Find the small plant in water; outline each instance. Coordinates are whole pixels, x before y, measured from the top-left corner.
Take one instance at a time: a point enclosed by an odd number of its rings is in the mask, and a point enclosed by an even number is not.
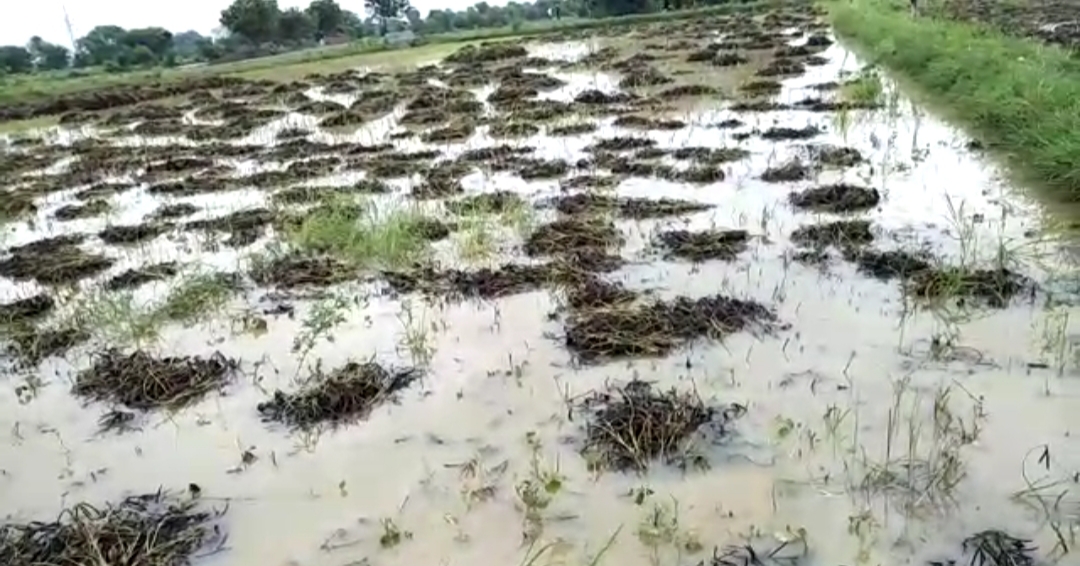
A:
[[[426,310],[418,317],[414,314],[412,302],[407,299],[402,304],[397,316],[403,328],[403,334],[399,343],[399,347],[403,348],[410,356],[415,366],[423,366],[430,362],[435,350],[430,337],[437,329],[435,322],[428,323],[426,316]]]
[[[523,508],[523,539],[531,542],[537,540],[542,533],[544,524],[543,513],[549,506],[556,495],[562,490],[564,478],[559,472],[558,463],[550,469],[545,466],[541,454],[542,446],[541,442],[534,432],[529,432],[525,438],[531,452],[529,476],[521,480],[516,487],[518,498]]]
[[[391,548],[397,546],[406,540],[411,540],[413,536],[411,532],[400,529],[392,519],[388,518],[381,519],[382,533],[379,539],[380,545],[384,548]]]
[[[299,354],[296,376],[301,371],[308,355],[323,338],[333,343],[333,336],[329,333],[346,320],[346,314],[350,307],[350,301],[343,296],[335,295],[321,300],[314,304],[302,323],[302,329],[294,338],[292,351]]]
[[[702,551],[703,547],[697,536],[693,533],[683,529],[680,523],[678,501],[673,498],[671,504],[658,503],[653,506],[638,526],[637,535],[640,542],[651,549],[652,557],[652,562],[657,565],[662,563],[661,552],[668,550],[676,554],[672,563],[682,563],[682,557],[687,554],[696,554]]]

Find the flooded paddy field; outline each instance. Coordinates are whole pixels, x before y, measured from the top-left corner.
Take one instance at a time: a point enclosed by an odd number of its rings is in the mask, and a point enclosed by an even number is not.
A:
[[[1075,362],[1068,246],[1052,240],[1038,204],[1025,198],[966,136],[912,103],[885,77],[843,49],[809,4],[789,4],[753,12],[625,29],[465,47],[438,62],[405,71],[362,69],[289,82],[222,80],[167,99],[68,113],[61,128],[6,138],[1,284],[6,379],[0,400],[0,562],[7,564],[555,564],[847,564],[945,563],[1028,564],[1071,556],[1076,517]]]

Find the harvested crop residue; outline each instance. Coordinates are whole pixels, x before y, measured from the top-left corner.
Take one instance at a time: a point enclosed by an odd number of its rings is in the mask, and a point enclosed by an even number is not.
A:
[[[528,238],[525,244],[525,252],[531,256],[542,255],[553,255],[575,250],[613,247],[622,243],[622,235],[612,222],[586,217],[570,217],[539,226]]]
[[[681,215],[710,209],[711,205],[691,201],[666,198],[654,199],[627,197],[617,197],[592,193],[581,193],[573,195],[561,196],[554,199],[555,208],[560,212],[566,214],[591,214],[614,211],[621,217],[635,219],[642,219]]]
[[[148,224],[130,225],[116,225],[108,227],[103,230],[98,234],[100,239],[105,242],[111,244],[127,244],[140,242],[151,239],[161,234],[165,228],[159,224]]]
[[[557,264],[524,265],[508,263],[496,268],[483,268],[473,271],[467,271],[454,268],[441,270],[428,266],[411,271],[397,272],[385,272],[384,276],[395,291],[404,293],[418,291],[431,295],[458,298],[481,298],[490,299],[535,290],[550,284],[561,276]]]
[[[582,309],[608,307],[630,304],[638,299],[638,294],[625,288],[620,284],[604,280],[591,273],[574,278],[565,289],[566,305],[572,309],[578,310]]]
[[[258,404],[258,410],[266,420],[282,422],[292,426],[304,428],[326,422],[339,423],[351,419],[363,418],[376,406],[393,398],[395,393],[409,386],[421,373],[415,369],[386,369],[374,362],[351,362],[327,374],[320,369],[315,369],[304,387],[293,393],[275,392],[271,400]]]
[[[198,510],[195,499],[177,499],[164,491],[150,494],[128,497],[118,504],[98,508],[84,502],[64,510],[54,522],[8,523],[0,527],[0,563],[11,566],[38,566],[42,564],[156,566],[187,564],[200,551],[210,544],[224,542],[217,525],[211,523],[222,514]]]
[[[150,282],[169,279],[179,274],[179,265],[174,262],[165,262],[135,269],[130,269],[109,279],[105,284],[105,288],[112,291],[135,288]]]
[[[58,220],[65,221],[78,219],[91,218],[103,214],[109,210],[110,206],[108,202],[102,199],[95,199],[83,204],[70,204],[62,206],[55,211],[53,216]]]
[[[290,254],[259,262],[254,265],[251,274],[253,280],[262,285],[290,288],[308,285],[325,286],[356,279],[358,275],[356,270],[340,260],[327,256],[306,256],[298,254]]]
[[[772,310],[757,302],[715,295],[694,299],[680,297],[670,302],[658,301],[642,305],[631,305],[615,308],[585,309],[571,314],[566,326],[565,338],[566,346],[586,361],[602,358],[662,356],[679,346],[701,337],[718,339],[756,324],[768,328],[777,320]]]
[[[0,324],[18,323],[42,317],[52,311],[56,304],[54,299],[48,295],[44,294],[38,294],[33,296],[2,304],[0,304]]]
[[[798,227],[791,235],[792,241],[798,244],[818,248],[833,246],[842,249],[870,244],[874,238],[869,220],[842,220]]]
[[[239,363],[218,353],[208,358],[189,356],[156,357],[140,350],[127,355],[116,349],[109,349],[95,356],[92,366],[78,374],[73,390],[75,394],[99,401],[117,403],[133,409],[148,410],[159,408],[181,408],[197,401],[206,394],[227,384],[238,370]]]
[[[584,453],[600,466],[617,470],[643,470],[655,459],[684,466],[696,462],[701,456],[694,454],[692,447],[695,434],[705,433],[714,440],[730,436],[732,422],[745,412],[745,408],[736,404],[726,408],[709,407],[695,393],[681,393],[674,388],[663,392],[655,390],[649,382],[635,380],[620,386],[611,386],[607,390],[588,394],[578,407],[589,415],[585,434]]]
[[[669,257],[677,257],[699,262],[712,259],[731,260],[747,248],[749,233],[745,230],[724,230],[712,229],[699,232],[692,232],[685,230],[675,230],[662,232],[657,235],[657,239],[668,251]]]
[[[788,198],[794,207],[820,212],[829,212],[834,213],[859,211],[873,208],[881,202],[881,196],[877,190],[846,184],[834,184],[822,186],[791,194]]]
[[[89,340],[90,336],[86,330],[73,326],[66,326],[55,328],[40,329],[27,325],[17,325],[15,331],[9,337],[11,341],[6,352],[22,364],[31,367],[50,357],[63,355],[70,349],[79,344]]]
[[[930,270],[932,266],[932,257],[924,253],[914,253],[902,250],[888,250],[884,251],[871,249],[861,250],[850,249],[845,251],[845,258],[856,263],[859,271],[878,279],[908,278],[918,273]]]
[[[80,236],[58,236],[37,241],[10,250],[10,257],[0,261],[0,275],[14,279],[33,279],[44,284],[69,284],[85,278],[92,277],[106,270],[113,265],[114,260],[105,256],[86,252],[77,246],[84,239]]]
[[[913,296],[925,299],[953,298],[962,299],[977,299],[996,307],[1004,307],[1010,299],[1025,290],[1033,292],[1036,286],[1026,277],[1006,268],[986,269],[975,269],[951,266],[930,269],[914,273],[904,288]]]

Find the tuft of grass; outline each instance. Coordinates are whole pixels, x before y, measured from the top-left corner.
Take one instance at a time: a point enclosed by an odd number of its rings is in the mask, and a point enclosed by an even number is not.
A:
[[[1051,197],[1064,201],[1080,200],[1080,168],[1075,167],[1075,157],[1080,151],[1080,66],[1062,49],[1008,36],[987,26],[932,17],[911,18],[906,3],[892,0],[853,0],[829,2],[830,19],[839,34],[855,43],[873,62],[887,67],[920,88],[928,98],[970,128],[1011,161],[1017,170],[1045,187]]]
[[[232,296],[236,288],[235,280],[227,274],[195,271],[184,277],[156,304],[138,304],[133,292],[109,292],[103,289],[98,290],[79,300],[66,318],[67,326],[79,329],[111,345],[140,344],[151,342],[157,338],[162,327],[173,322],[188,326],[198,323],[219,312]]]
[[[840,97],[846,101],[859,104],[877,104],[882,100],[884,93],[884,88],[880,74],[873,67],[863,70],[853,79],[841,85],[839,92]]]
[[[410,206],[383,208],[373,205],[358,207],[353,204],[339,201],[319,207],[304,218],[302,222],[286,231],[286,241],[297,250],[321,254],[328,254],[364,268],[380,269],[406,266],[422,258],[427,252],[430,239],[424,228],[430,225],[430,219],[417,208]]]

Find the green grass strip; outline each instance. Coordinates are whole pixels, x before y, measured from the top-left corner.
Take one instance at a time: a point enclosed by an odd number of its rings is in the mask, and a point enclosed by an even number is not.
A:
[[[837,0],[828,3],[830,18],[837,32],[873,62],[898,73],[903,81],[912,83],[935,105],[963,124],[1004,155],[1017,172],[1044,187],[1054,199],[1073,202],[1080,200],[1080,62],[1071,59],[1066,51],[1030,40],[1010,37],[987,26],[926,15],[912,18],[905,3],[882,0]]]

